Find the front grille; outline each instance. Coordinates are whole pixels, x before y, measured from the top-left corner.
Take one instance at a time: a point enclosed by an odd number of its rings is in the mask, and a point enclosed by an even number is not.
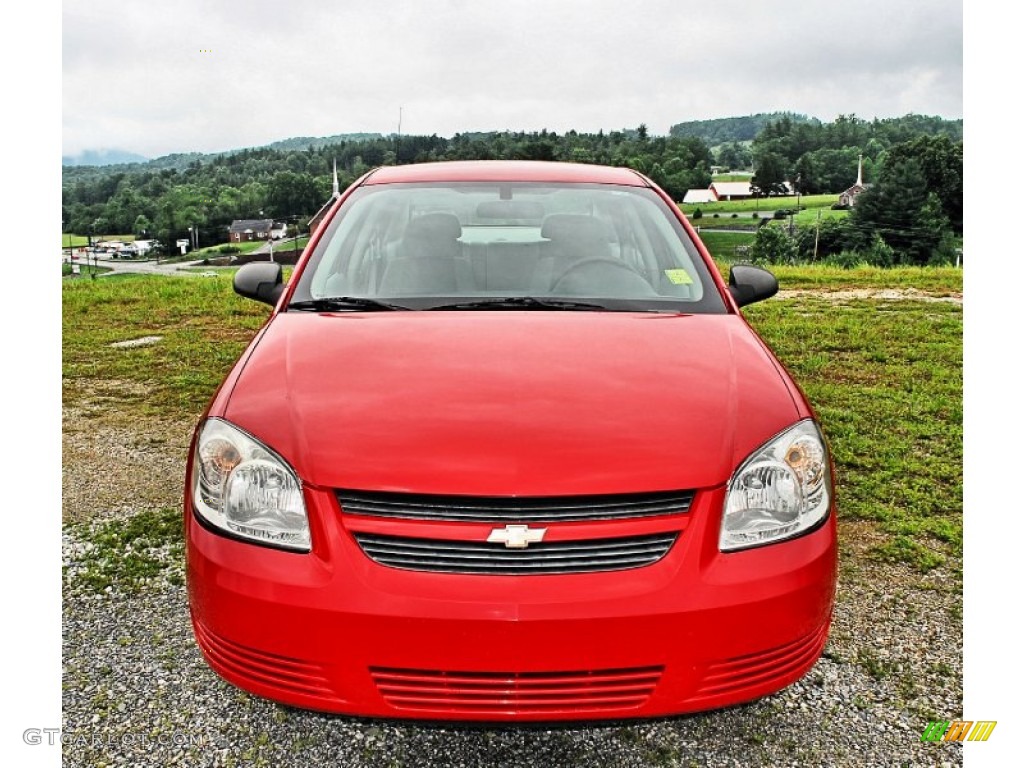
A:
[[[486,672],[466,672],[381,668],[371,668],[370,673],[381,695],[394,708],[409,710],[430,710],[470,714],[541,714],[562,711],[609,711],[635,709],[646,703],[661,678],[663,666],[637,668],[587,671],[520,673]]]
[[[336,494],[342,509],[347,514],[416,520],[503,523],[597,521],[659,516],[684,513],[689,510],[694,494],[693,490],[629,494],[549,497],[485,497],[415,494],[337,490]]]
[[[536,543],[522,549],[509,549],[500,543],[428,539],[361,533],[353,534],[359,545],[370,558],[383,565],[410,570],[468,574],[499,574],[514,575],[567,574],[623,570],[650,565],[664,557],[677,537],[676,531],[643,536]]]

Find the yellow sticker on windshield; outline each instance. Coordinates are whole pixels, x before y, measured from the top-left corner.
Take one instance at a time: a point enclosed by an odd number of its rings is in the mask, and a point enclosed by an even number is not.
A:
[[[694,283],[691,277],[685,269],[667,269],[663,272],[672,284],[681,285],[688,285]]]

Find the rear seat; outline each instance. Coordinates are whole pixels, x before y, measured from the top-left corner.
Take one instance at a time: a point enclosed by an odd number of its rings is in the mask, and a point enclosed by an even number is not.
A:
[[[487,291],[506,291],[524,293],[531,290],[534,272],[540,255],[540,245],[536,243],[489,243],[482,255],[481,269],[477,270],[477,278],[483,277],[478,286]]]

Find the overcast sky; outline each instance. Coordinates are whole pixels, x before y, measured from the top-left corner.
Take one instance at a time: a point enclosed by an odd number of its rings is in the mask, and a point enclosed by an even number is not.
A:
[[[804,113],[829,121],[842,113],[868,118],[898,116],[911,112],[954,118],[963,117],[963,10],[959,0],[801,0],[692,2],[688,0],[433,0],[429,2],[230,0],[63,0],[63,155],[113,147],[153,157],[173,152],[228,150],[299,136],[396,131],[401,107],[403,134],[442,134],[482,130],[613,130],[645,123],[653,134],[664,134],[676,122],[780,110]]]

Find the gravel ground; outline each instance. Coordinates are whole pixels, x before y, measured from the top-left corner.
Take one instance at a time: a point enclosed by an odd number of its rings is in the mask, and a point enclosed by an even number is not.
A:
[[[158,554],[166,565],[139,592],[126,591],[116,583],[100,589],[85,576],[96,527],[162,506],[175,508],[180,502],[183,459],[191,424],[171,422],[129,425],[99,409],[65,409],[64,519],[96,522],[65,527],[63,546],[65,569],[63,613],[63,761],[67,766],[142,765],[232,766],[487,766],[957,766],[963,763],[963,745],[920,741],[927,721],[959,717],[962,707],[962,625],[959,575],[943,567],[922,575],[900,566],[876,563],[863,555],[875,537],[869,525],[841,523],[843,550],[838,599],[831,637],[824,656],[802,681],[775,695],[751,704],[697,716],[589,727],[474,728],[359,720],[289,709],[246,694],[221,680],[205,665],[191,635],[180,554],[165,547]]]
[[[866,299],[888,301],[910,300],[928,302],[953,303],[963,305],[963,294],[936,296],[917,289],[909,288],[907,289],[858,289],[829,291],[800,289],[788,290],[780,290],[777,295],[783,299],[811,296],[834,302],[841,302]]]

